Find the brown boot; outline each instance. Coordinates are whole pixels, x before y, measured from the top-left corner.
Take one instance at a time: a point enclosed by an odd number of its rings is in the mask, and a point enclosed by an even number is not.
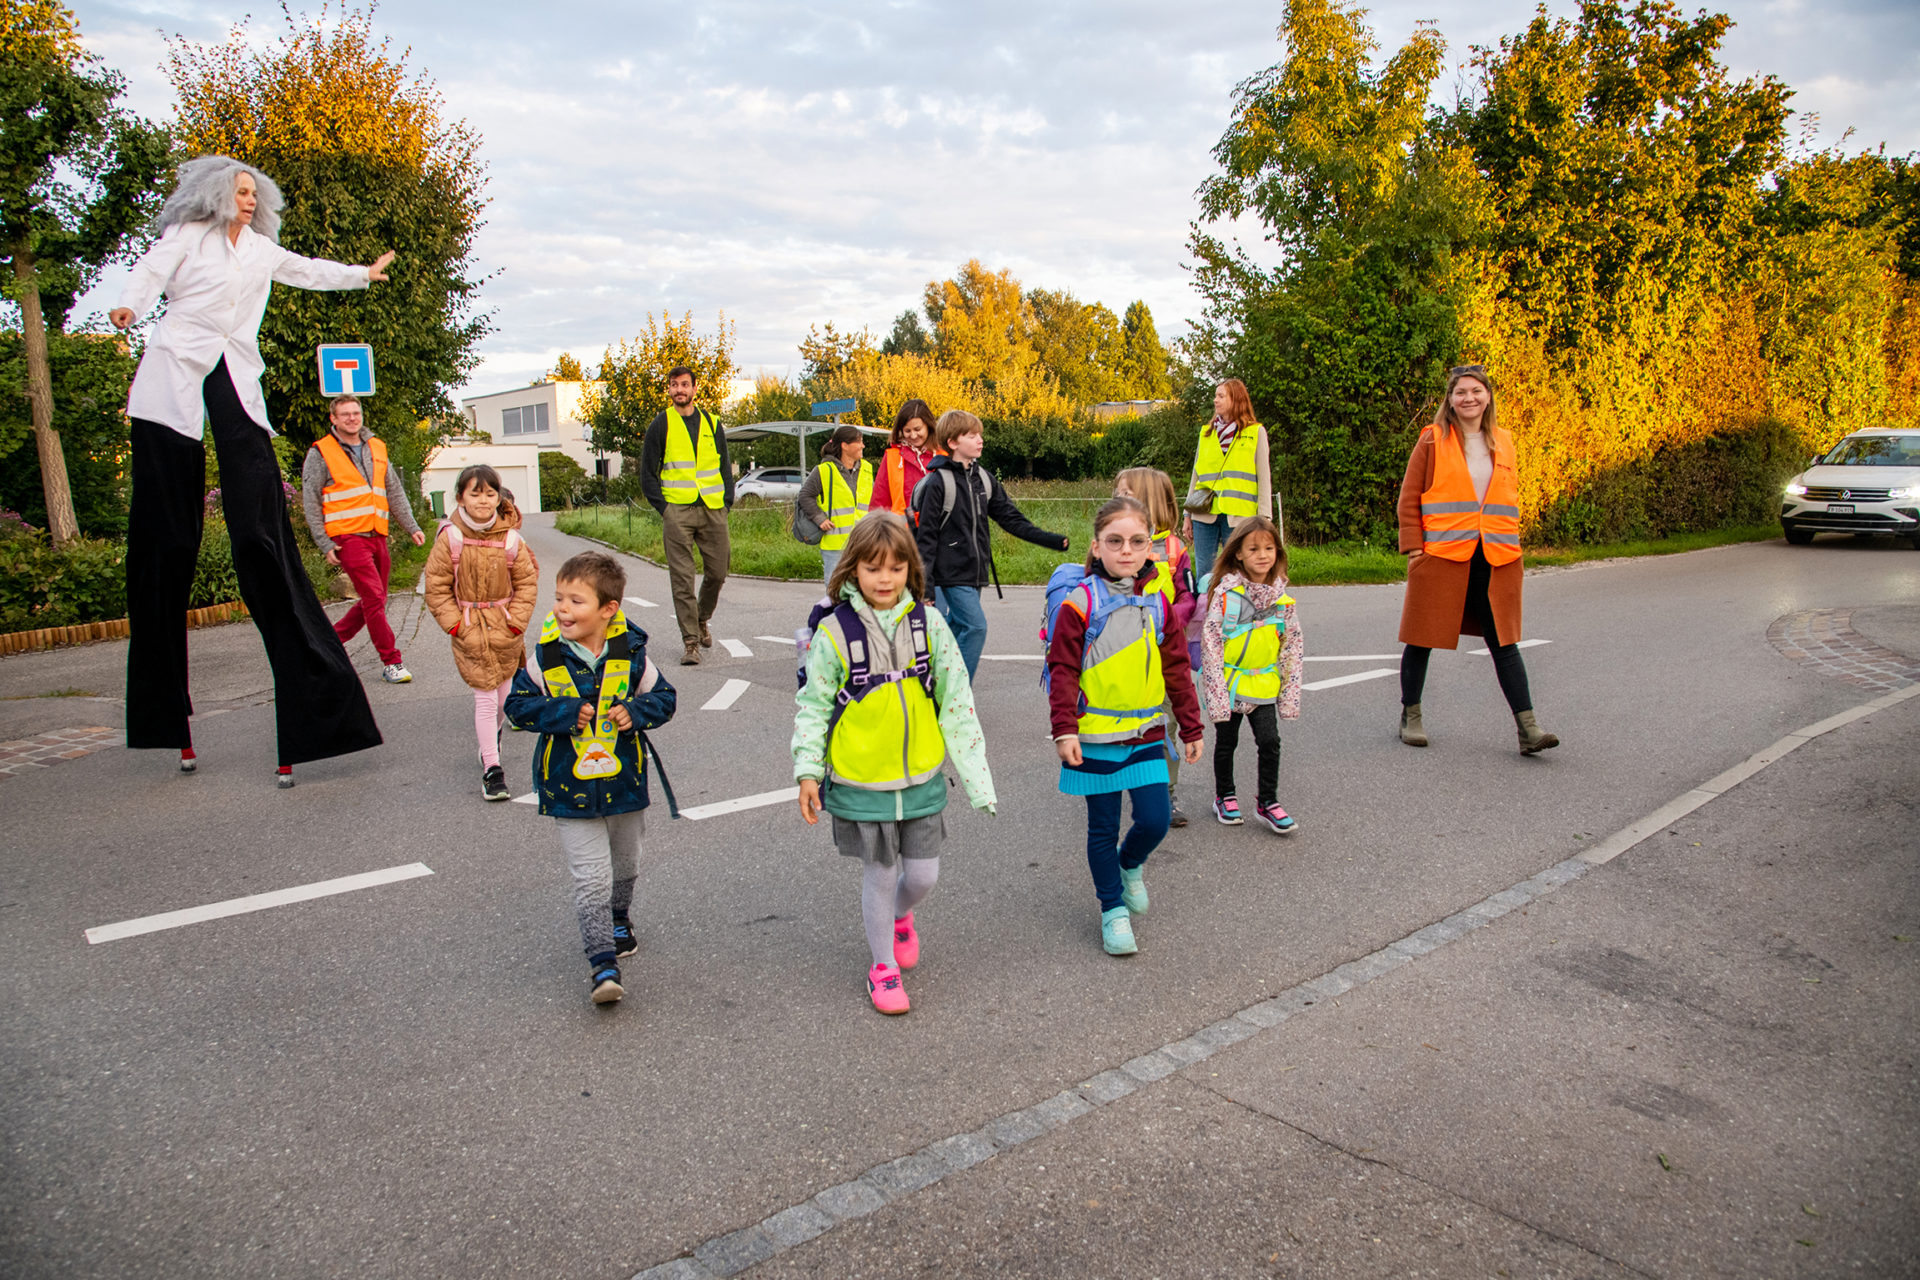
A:
[[[1531,709],[1515,714],[1515,722],[1518,730],[1519,748],[1523,755],[1531,755],[1559,745],[1559,739],[1554,735],[1541,729],[1536,722],[1535,713]]]
[[[703,659],[697,642],[690,640],[685,643],[684,652],[681,661],[681,665],[698,665]]]
[[[699,645],[704,648],[711,648],[714,642],[708,622],[703,620],[700,624]]]
[[[1399,730],[1400,741],[1408,745],[1418,747],[1425,747],[1429,745],[1429,740],[1423,729],[1421,704],[1404,705]]]

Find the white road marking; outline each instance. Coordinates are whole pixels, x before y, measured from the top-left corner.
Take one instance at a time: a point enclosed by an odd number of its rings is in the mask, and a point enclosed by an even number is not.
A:
[[[1305,657],[1302,661],[1311,662],[1358,661],[1400,661],[1402,654],[1372,654],[1370,655],[1318,655]]]
[[[1398,674],[1397,668],[1382,668],[1306,683],[1300,687],[1304,690],[1316,690],[1356,683]]]
[[[1045,654],[1015,654],[995,655],[981,654],[980,661],[1043,661]]]
[[[656,603],[636,596],[627,596],[626,601],[640,608],[652,608],[659,607]]]
[[[757,635],[755,639],[786,644],[790,646],[795,646],[796,642],[793,637],[789,636],[763,635]]]
[[[728,709],[752,686],[748,680],[734,678],[727,680],[718,692],[699,708],[704,711],[723,711]]]
[[[512,802],[517,804],[538,805],[538,796],[537,792],[531,792],[526,795],[515,797]]]
[[[753,654],[749,647],[738,639],[725,638],[718,641],[731,656],[738,658],[751,658]]]
[[[766,806],[796,801],[800,792],[797,786],[689,808],[682,808],[679,813],[682,818],[700,820]]]
[[[1513,647],[1521,649],[1552,643],[1548,639],[1527,639],[1519,642]],[[1486,646],[1477,649],[1466,651],[1469,655],[1488,656],[1490,651]]]
[[[97,944],[317,898],[345,893],[434,874],[424,863],[416,863],[384,869],[110,924],[87,929],[84,934],[89,944]]]

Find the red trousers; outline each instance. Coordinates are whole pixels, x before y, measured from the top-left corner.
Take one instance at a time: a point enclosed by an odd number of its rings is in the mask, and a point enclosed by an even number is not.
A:
[[[403,659],[386,614],[390,557],[387,537],[378,535],[350,535],[336,539],[336,548],[340,564],[353,586],[358,599],[334,625],[335,632],[343,644],[351,640],[364,625],[384,665],[399,665]]]

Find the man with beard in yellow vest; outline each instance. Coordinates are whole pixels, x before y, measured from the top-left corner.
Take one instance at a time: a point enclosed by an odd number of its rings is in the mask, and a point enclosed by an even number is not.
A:
[[[648,426],[643,441],[639,472],[645,497],[661,515],[673,603],[684,647],[681,665],[697,665],[703,649],[713,645],[709,623],[728,572],[730,553],[728,514],[734,499],[734,483],[725,436],[715,415],[694,406],[696,376],[684,365],[670,369],[666,382],[670,404]],[[694,549],[698,548],[702,574],[696,599]]]

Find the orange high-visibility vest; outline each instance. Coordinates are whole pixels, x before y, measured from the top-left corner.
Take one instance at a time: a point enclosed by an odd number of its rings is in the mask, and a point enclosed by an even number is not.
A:
[[[1476,498],[1473,482],[1466,463],[1464,443],[1456,429],[1441,435],[1436,427],[1425,428],[1433,443],[1432,485],[1420,495],[1424,554],[1458,562],[1470,562],[1476,545],[1482,545],[1488,564],[1498,567],[1520,558],[1518,490],[1512,435],[1498,426],[1493,429],[1492,449],[1494,468],[1484,500]]]
[[[374,533],[387,537],[389,531],[389,509],[386,491],[387,451],[383,441],[376,437],[368,437],[372,467],[372,480],[361,474],[335,436],[330,431],[315,444],[329,469],[331,480],[320,494],[325,534],[330,539],[353,534]]]
[[[903,514],[907,511],[909,495],[905,490],[904,476],[905,472],[903,452],[898,446],[887,448],[883,456],[883,461],[887,469],[889,505],[892,510]]]

